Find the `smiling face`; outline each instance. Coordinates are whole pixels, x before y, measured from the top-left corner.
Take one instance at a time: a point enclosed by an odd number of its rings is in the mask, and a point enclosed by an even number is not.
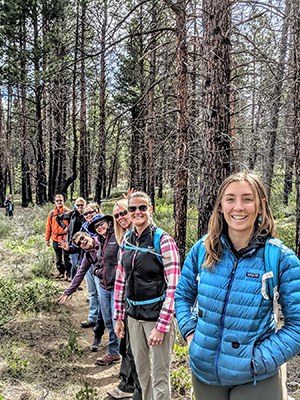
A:
[[[55,204],[58,209],[62,209],[64,205],[64,200],[63,196],[59,195],[58,194],[55,198]]]
[[[258,204],[258,198],[247,181],[237,181],[229,184],[223,194],[221,201],[221,211],[228,226],[228,233],[229,237],[233,242],[236,237],[243,242],[248,243],[254,228],[259,209]]]
[[[145,198],[141,197],[132,197],[129,201],[128,210],[130,217],[131,221],[136,228],[139,233],[141,233],[146,227],[150,225],[152,220],[151,218],[153,210],[153,207],[149,205]]]
[[[98,235],[105,237],[106,237],[107,232],[109,227],[109,224],[104,220],[100,221],[95,223],[95,231],[96,231]]]
[[[94,248],[94,240],[90,235],[86,234],[83,233],[75,242],[76,245],[85,250],[90,250]]]
[[[88,205],[84,210],[83,215],[86,221],[90,223],[92,219],[96,214],[96,211],[90,207]]]
[[[125,230],[130,226],[131,222],[130,216],[127,210],[124,208],[117,205],[114,209],[114,217],[117,223]]]
[[[84,210],[84,205],[83,201],[78,201],[75,205],[80,215],[81,214],[82,214]]]

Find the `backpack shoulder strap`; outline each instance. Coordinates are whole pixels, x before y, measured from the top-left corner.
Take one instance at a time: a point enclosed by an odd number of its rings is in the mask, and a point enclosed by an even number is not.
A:
[[[269,292],[271,298],[274,298],[274,292],[278,292],[279,278],[279,267],[281,252],[282,244],[281,240],[271,237],[267,239],[264,250],[264,261],[266,273],[269,273],[269,279],[267,280],[268,284]]]
[[[153,246],[155,250],[156,256],[161,264],[162,262],[163,264],[161,253],[160,241],[162,236],[165,232],[162,228],[156,227],[153,237]]]
[[[126,242],[130,236],[133,232],[132,230],[128,230],[127,233],[126,231],[123,237],[122,246],[121,244],[121,249],[125,249],[126,243]]]
[[[263,277],[267,280],[268,284],[269,294],[273,302],[273,313],[275,322],[276,330],[278,327],[279,315],[278,302],[279,294],[278,290],[279,282],[279,270],[280,258],[281,254],[282,242],[278,239],[272,237],[267,239],[264,250],[264,263],[266,272]],[[262,289],[262,293],[264,297],[268,299],[268,296],[265,296],[263,292],[263,287],[265,287],[265,283],[263,280]]]
[[[198,262],[198,278],[200,282],[201,270],[202,272],[202,266],[205,260],[206,255],[206,251],[205,247],[204,242],[207,236],[208,235],[204,235],[200,240],[202,242],[202,246],[200,243],[199,245],[198,252],[197,256],[198,254],[197,264]]]
[[[145,253],[150,253],[155,254],[160,263],[163,264],[160,245],[160,240],[165,231],[163,229],[159,228],[156,227],[154,231],[154,228],[152,232],[153,243],[153,247],[154,251],[150,248],[146,248],[138,247],[133,245],[128,242],[129,237],[132,235],[133,231],[131,230],[127,232],[124,236],[124,239],[121,247],[122,249],[131,250],[136,250]]]

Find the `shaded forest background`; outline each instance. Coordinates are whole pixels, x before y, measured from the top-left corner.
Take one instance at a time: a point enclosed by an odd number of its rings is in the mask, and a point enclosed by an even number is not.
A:
[[[299,179],[300,151],[300,0],[269,0],[253,1],[205,0],[199,1],[161,0],[121,1],[109,0],[1,0],[0,9],[0,206],[9,192],[18,195],[24,208],[32,204],[41,205],[52,200],[55,193],[64,193],[71,199],[79,195],[101,201],[130,187],[145,190],[153,198],[162,198],[166,192],[171,193],[174,203],[175,237],[183,258],[186,244],[187,207],[192,205],[198,208],[198,236],[205,232],[219,183],[231,172],[248,169],[257,172],[263,179],[271,196],[280,189],[280,200],[286,209],[296,214],[296,251],[300,256],[300,183]]]

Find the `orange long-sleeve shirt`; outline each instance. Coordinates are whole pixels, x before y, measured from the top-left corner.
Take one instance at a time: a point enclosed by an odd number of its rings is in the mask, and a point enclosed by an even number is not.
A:
[[[65,207],[63,207],[60,212],[56,206],[48,215],[46,226],[46,231],[45,240],[48,241],[51,239],[53,241],[65,240],[66,238],[67,233],[65,229],[63,228],[57,223],[56,216],[70,211],[71,210]],[[64,221],[64,225],[68,225],[68,221]]]

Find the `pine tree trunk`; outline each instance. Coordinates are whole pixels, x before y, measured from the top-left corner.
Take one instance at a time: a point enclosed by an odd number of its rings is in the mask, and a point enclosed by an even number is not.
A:
[[[46,156],[42,120],[42,99],[43,85],[40,76],[40,49],[39,40],[40,42],[39,34],[38,19],[37,8],[37,4],[33,2],[33,10],[32,12],[34,36],[34,65],[35,87],[35,107],[36,129],[37,159],[36,172],[37,176],[36,183],[36,202],[39,206],[47,202],[46,183],[46,174],[45,170]]]
[[[147,192],[151,199],[154,210],[155,208],[155,168],[154,163],[155,141],[155,123],[154,112],[155,90],[156,66],[156,50],[157,42],[156,37],[157,33],[153,32],[151,36],[150,43],[148,48],[149,56],[149,64],[148,93],[147,110],[146,133],[147,148],[148,152],[147,169]],[[151,19],[151,24],[150,29],[154,31],[157,27],[157,13],[156,2],[152,1]]]
[[[188,72],[187,68],[188,62],[187,46],[186,15],[186,2],[180,1],[173,3],[172,1],[166,0],[167,4],[172,8],[176,16],[176,45],[177,51],[176,55],[177,73],[177,110],[176,137],[176,159],[174,189],[174,208],[175,230],[174,238],[178,247],[180,255],[181,263],[183,263],[185,255],[186,237],[187,209],[188,177],[188,131],[189,127],[188,108]]]
[[[95,199],[100,205],[101,199],[106,197],[106,174],[107,176],[106,167],[106,54],[105,50],[106,42],[107,16],[107,1],[105,0],[104,3],[103,15],[103,19],[101,33],[101,49],[102,49],[100,57],[100,81],[99,104],[99,134],[98,173],[97,177],[95,195]]]
[[[221,0],[217,2],[213,0],[204,0],[203,3],[203,61],[204,91],[203,96],[205,129],[204,132],[204,147],[206,151],[203,170],[199,203],[198,226],[198,235],[201,236],[206,233],[209,219],[216,198],[217,190],[220,184],[230,172],[231,144],[229,128],[230,120],[230,41],[227,34],[230,32],[231,22],[230,4],[229,0]]]
[[[294,33],[294,69],[294,113],[295,117],[294,130],[295,156],[295,161],[296,179],[295,183],[296,187],[296,253],[299,258],[300,256],[300,173],[299,175],[300,167],[300,2],[298,1],[293,3],[294,8],[293,11],[294,25],[293,23]]]

